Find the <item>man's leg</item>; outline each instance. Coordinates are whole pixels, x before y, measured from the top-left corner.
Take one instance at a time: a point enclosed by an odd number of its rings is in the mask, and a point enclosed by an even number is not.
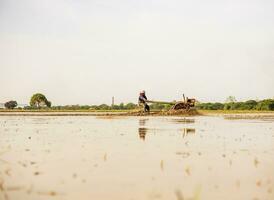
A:
[[[146,112],[146,103],[143,104],[144,112]]]
[[[148,104],[145,104],[145,112],[150,112],[150,108]]]

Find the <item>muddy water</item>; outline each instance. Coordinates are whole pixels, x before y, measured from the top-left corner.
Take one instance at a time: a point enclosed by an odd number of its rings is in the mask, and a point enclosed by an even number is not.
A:
[[[222,117],[193,117],[189,118],[167,117],[124,117],[60,116],[56,117],[44,116],[0,116],[0,200],[48,200],[52,199],[65,200],[111,200],[135,200],[158,199],[173,200],[199,199],[212,200],[251,199],[270,200],[274,199],[274,120],[248,119],[227,120]]]

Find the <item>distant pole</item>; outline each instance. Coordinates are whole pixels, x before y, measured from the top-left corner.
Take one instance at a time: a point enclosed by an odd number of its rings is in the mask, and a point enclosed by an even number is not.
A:
[[[114,95],[112,98],[112,104],[110,105],[114,106]]]

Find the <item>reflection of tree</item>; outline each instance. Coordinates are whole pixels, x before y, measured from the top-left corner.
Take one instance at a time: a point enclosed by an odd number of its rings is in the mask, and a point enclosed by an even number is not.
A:
[[[146,121],[148,121],[148,119],[139,119],[139,126],[141,127],[138,128],[139,138],[143,140],[145,140],[145,136],[146,136],[148,129],[144,126],[146,125]]]

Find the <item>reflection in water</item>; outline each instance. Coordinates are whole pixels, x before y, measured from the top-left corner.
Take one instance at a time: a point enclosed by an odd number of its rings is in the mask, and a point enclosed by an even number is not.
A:
[[[145,126],[147,121],[150,119],[139,119],[139,125],[141,126]]]
[[[161,171],[164,171],[164,162],[165,161],[161,160],[160,165]]]
[[[41,121],[34,121],[35,117],[2,117],[0,119],[0,200],[24,199],[31,200],[44,199],[48,200],[61,199],[72,200],[79,199],[83,200],[96,199],[102,200],[117,199],[121,200],[132,199],[155,199],[198,200],[231,199],[235,200],[250,199],[274,199],[274,179],[273,164],[274,124],[264,123],[259,125],[257,120],[240,120],[236,123],[219,117],[212,117],[204,116],[195,118],[195,123],[189,124],[172,122],[170,117],[127,117],[117,120],[104,120],[93,117],[60,116],[55,119],[45,116],[49,123],[48,125],[40,125]],[[105,190],[95,190],[101,187]],[[18,127],[19,133],[14,132]],[[222,174],[221,178],[215,174]],[[20,176],[24,174],[29,176]]]
[[[150,119],[148,118],[143,118],[139,119],[139,126],[138,130],[139,138],[143,140],[145,140],[147,133],[149,129],[148,127],[147,129],[147,121]],[[184,129],[179,129],[182,131],[183,137],[186,137],[188,135],[194,135],[196,131],[195,128],[182,128]],[[175,119],[171,119],[172,122],[179,123],[194,123],[195,121],[194,119],[182,118],[179,118]]]
[[[171,119],[172,122],[177,123],[181,123],[185,124],[194,123],[195,121],[195,119],[183,118],[174,118],[176,119]]]
[[[150,120],[148,119],[139,119],[139,126],[141,127],[138,128],[139,138],[143,140],[145,140],[145,135],[146,137],[147,131],[148,129],[144,127],[146,125],[146,121]]]
[[[194,135],[196,131],[195,128],[184,128],[182,129],[183,135],[183,137],[185,137],[190,134],[193,135]]]
[[[139,138],[143,140],[145,140],[145,135],[146,137],[147,131],[149,129],[142,127],[141,126],[138,130],[139,134]]]

